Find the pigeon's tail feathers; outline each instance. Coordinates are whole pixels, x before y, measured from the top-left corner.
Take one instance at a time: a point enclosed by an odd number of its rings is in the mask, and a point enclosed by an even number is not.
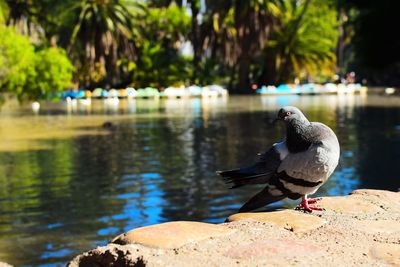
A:
[[[217,171],[217,175],[218,174],[224,179],[227,184],[232,184],[231,188],[235,188],[251,184],[262,184],[267,183],[269,179],[271,176],[272,172],[257,173],[255,172],[250,168],[239,168],[241,169],[236,169],[224,171]]]
[[[242,206],[239,210],[239,212],[247,212],[260,208],[274,202],[280,201],[288,196],[278,190],[274,190],[268,186],[254,196]]]

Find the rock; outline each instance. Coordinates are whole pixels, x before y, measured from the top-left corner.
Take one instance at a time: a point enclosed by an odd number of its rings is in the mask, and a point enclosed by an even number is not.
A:
[[[7,263],[1,262],[0,262],[0,267],[11,267],[13,266]]]
[[[112,240],[112,243],[124,245],[125,244],[129,244],[136,243],[151,247],[164,248],[172,249],[173,248],[178,248],[188,243],[199,241],[212,237],[216,237],[230,234],[236,231],[225,226],[198,222],[178,221],[176,222],[171,222],[138,228],[132,230],[128,232],[118,236]]]
[[[374,196],[387,200],[400,201],[400,192],[396,192],[384,190],[366,189],[359,189],[352,192],[351,191],[351,195],[365,195]]]
[[[385,207],[391,208],[400,209],[400,192],[395,192],[382,190],[364,189],[359,189],[359,190],[352,191],[351,196],[359,197],[363,197],[363,198],[371,201],[381,205]]]
[[[227,251],[225,255],[232,258],[241,259],[246,259],[258,257],[270,257],[278,255],[283,256],[289,256],[294,255],[298,256],[314,254],[322,250],[318,246],[308,242],[298,240],[284,239],[272,239],[270,240],[260,241],[234,247]]]
[[[398,244],[378,244],[374,246],[370,249],[372,256],[377,259],[385,262],[394,266],[400,266],[400,245]]]
[[[106,266],[124,266],[145,267],[147,262],[142,256],[133,255],[129,248],[124,247],[126,246],[120,246],[111,244],[106,247],[100,247],[96,249],[90,251],[76,257],[71,261],[67,265],[67,267],[75,267]]]
[[[398,221],[390,220],[363,220],[361,221],[357,221],[355,227],[358,230],[373,234],[376,233],[381,233],[392,234],[397,232],[400,233],[400,224]]]
[[[246,213],[240,213],[232,215],[227,219],[230,221],[251,220],[261,222],[266,222],[286,229],[297,233],[313,230],[320,227],[326,223],[323,219],[309,214],[302,213],[298,211],[292,210],[284,210],[280,211],[268,212]]]
[[[318,202],[318,206],[328,210],[334,211],[340,213],[374,213],[378,212],[382,210],[378,205],[375,205],[365,200],[360,199],[350,196],[345,197],[323,197],[321,201]]]

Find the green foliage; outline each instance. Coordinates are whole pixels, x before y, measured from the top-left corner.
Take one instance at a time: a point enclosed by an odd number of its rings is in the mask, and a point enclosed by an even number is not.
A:
[[[130,84],[140,87],[150,86],[165,87],[178,84],[199,83],[223,83],[238,92],[249,92],[250,83],[273,83],[292,82],[295,77],[305,80],[311,79],[321,81],[338,71],[342,72],[351,67],[354,62],[365,66],[364,71],[384,69],[393,75],[398,72],[398,57],[393,56],[398,46],[394,35],[381,31],[387,24],[394,25],[395,15],[386,16],[386,12],[396,12],[389,0],[374,3],[351,0],[277,0],[213,1],[188,0],[183,8],[183,1],[151,0],[0,0],[0,24],[14,25],[18,33],[25,34],[34,45],[36,50],[51,46],[58,46],[65,49],[76,70],[74,79],[86,87],[109,86],[121,87]],[[59,60],[50,60],[56,52],[51,50],[34,55],[34,48],[27,39],[7,30],[0,38],[4,52],[0,55],[0,83],[2,91],[29,92],[35,96],[46,95],[49,90],[59,90],[66,85],[71,68],[61,51],[58,56]],[[182,46],[189,41],[193,48],[193,55],[182,55]],[[33,87],[24,87],[28,80],[39,79]],[[51,75],[62,78],[60,83],[49,79]],[[63,66],[56,70],[52,68],[57,62]],[[368,35],[370,29],[376,33]],[[336,51],[338,55],[338,67],[336,61]],[[37,59],[44,56],[47,60]],[[350,55],[357,55],[355,59]]]
[[[14,92],[19,95],[23,94],[25,85],[33,81],[36,75],[35,66],[35,54],[33,45],[30,44],[29,39],[16,33],[14,29],[3,26],[0,25],[0,92]]]
[[[311,1],[307,7],[305,2],[295,2],[287,0],[282,3],[280,8],[279,25],[275,28],[269,43],[269,53],[275,53],[275,65],[277,68],[277,82],[284,82],[292,81],[296,77],[305,79],[310,76],[317,77],[317,76],[324,77],[334,74],[336,58],[334,51],[336,47],[338,35],[336,17],[337,19],[337,12],[330,1]]]
[[[89,86],[94,83],[102,82],[111,84],[120,83],[123,79],[123,73],[121,73],[121,65],[118,64],[120,58],[130,59],[128,63],[135,60],[136,53],[135,34],[133,20],[134,16],[122,2],[118,0],[98,1],[88,0],[84,0],[77,4],[73,2],[66,16],[74,18],[73,24],[69,25],[72,30],[69,35],[69,39],[68,48],[75,64],[80,70],[78,78],[83,81],[84,85]]]
[[[138,68],[136,69],[134,82],[136,87],[141,87],[152,86],[160,88],[170,86],[184,84],[185,80],[190,76],[190,59],[179,55],[176,51],[163,48],[160,44],[152,44],[148,41],[145,41],[142,48],[142,54],[140,59]]]
[[[168,39],[166,40],[173,41],[178,40],[185,36],[189,33],[191,20],[185,9],[178,6],[173,1],[168,7],[156,8],[149,8],[144,17],[142,17],[143,21],[144,31],[144,35],[149,39],[158,41]]]
[[[0,26],[0,92],[13,92],[21,98],[35,98],[44,97],[53,92],[64,90],[71,85],[73,67],[64,50],[59,48],[50,48],[42,50],[36,53],[34,47],[29,41],[27,37],[17,34],[13,28]]]
[[[60,92],[73,85],[71,81],[72,81],[72,76],[74,69],[72,64],[68,58],[65,51],[59,48],[48,48],[37,52],[35,60],[35,69],[37,74],[34,82],[34,86],[27,86],[30,90],[30,95],[38,97],[42,96],[46,96],[53,92]]]
[[[6,19],[8,15],[8,6],[5,1],[6,0],[0,0],[0,24],[4,24],[6,21]]]
[[[191,76],[190,59],[180,54],[179,50],[182,46],[184,41],[184,36],[188,34],[190,27],[190,18],[184,9],[179,7],[174,2],[165,8],[148,8],[148,10],[143,18],[141,26],[144,39],[140,47],[141,52],[134,75],[134,80],[135,86],[140,87],[150,86],[163,87],[182,84]]]

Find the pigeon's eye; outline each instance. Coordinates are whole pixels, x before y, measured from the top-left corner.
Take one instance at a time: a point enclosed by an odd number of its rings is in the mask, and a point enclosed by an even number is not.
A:
[[[289,112],[286,112],[287,117],[288,116],[292,114],[292,113],[288,111]]]

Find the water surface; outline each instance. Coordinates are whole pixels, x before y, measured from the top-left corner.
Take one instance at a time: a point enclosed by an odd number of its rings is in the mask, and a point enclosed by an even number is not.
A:
[[[114,103],[94,102],[89,106],[80,103],[70,106],[65,103],[44,104],[38,114],[33,114],[29,107],[2,107],[0,118],[0,260],[19,266],[62,266],[75,255],[100,245],[104,245],[117,234],[136,227],[174,220],[195,220],[218,223],[237,210],[249,197],[260,189],[256,187],[231,190],[214,174],[216,170],[235,167],[252,162],[257,154],[279,140],[284,133],[283,128],[269,124],[279,107],[290,104],[300,107],[311,120],[324,122],[337,133],[342,149],[340,163],[330,180],[315,195],[344,195],[358,188],[374,188],[396,190],[400,187],[398,172],[400,153],[400,98],[377,96],[298,96],[266,97],[244,96],[225,99],[155,100],[137,100]],[[275,205],[293,206],[295,202],[280,202]],[[101,127],[105,122],[112,122],[111,127]]]

